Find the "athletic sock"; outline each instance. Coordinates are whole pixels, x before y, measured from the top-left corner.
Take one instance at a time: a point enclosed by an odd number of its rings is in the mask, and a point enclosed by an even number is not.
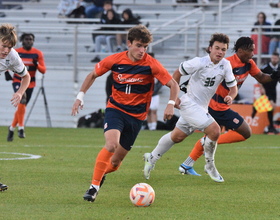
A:
[[[151,122],[147,124],[149,125],[148,126],[149,130],[156,130],[157,124],[157,122]]]
[[[100,187],[101,186],[97,185],[91,184],[90,187],[90,189],[95,188],[98,192],[100,188]]]
[[[24,125],[24,120],[26,108],[26,105],[25,104],[21,104],[21,102],[18,106],[18,111],[17,109],[18,113],[18,116],[17,114],[18,118],[18,125],[21,127],[25,126]]]
[[[10,126],[9,129],[11,131],[15,131],[15,127]]]
[[[194,147],[189,155],[190,159],[191,157],[193,161],[195,161],[202,155],[203,155],[204,150],[203,148],[202,141],[204,144],[204,141],[205,137],[204,137],[200,139],[196,142],[196,143]]]
[[[227,133],[221,134],[218,140],[218,144],[232,143],[244,141],[246,140],[242,135],[235,131],[231,130],[230,129]]]
[[[273,120],[273,112],[275,111],[271,110],[273,111],[268,111],[267,114],[270,126],[273,127],[274,127]]]
[[[182,163],[187,166],[193,167],[193,166],[195,162],[190,156]]]
[[[105,174],[106,174],[117,171],[121,165],[121,163],[117,166],[113,166],[111,162],[110,162],[107,167],[107,171],[106,169]]]
[[[97,185],[99,186],[102,179],[104,175],[113,154],[113,153],[108,151],[106,148],[102,148],[98,155],[97,156],[96,160],[93,174],[92,179],[92,185]]]
[[[153,151],[151,153],[150,163],[155,164],[157,160],[161,158],[163,154],[169,150],[175,143],[172,141],[171,136],[171,131],[160,138],[157,145]]]
[[[12,122],[11,127],[15,128],[17,126],[18,122],[18,108],[17,108],[14,114],[14,117]]]
[[[204,150],[205,158],[206,162],[210,162],[214,161],[215,154],[217,147],[217,142],[212,140],[207,136],[206,136],[204,140]]]

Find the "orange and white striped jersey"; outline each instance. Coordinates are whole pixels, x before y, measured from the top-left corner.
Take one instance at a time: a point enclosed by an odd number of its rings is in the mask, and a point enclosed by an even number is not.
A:
[[[127,51],[114,54],[107,57],[95,65],[95,73],[100,76],[111,70],[113,74],[113,79],[112,94],[109,99],[107,104],[107,108],[114,108],[119,110],[140,120],[145,120],[149,108],[154,87],[154,78],[158,79],[163,85],[167,84],[172,78],[172,77],[159,61],[147,54],[146,53],[142,59],[133,63],[127,56]]]

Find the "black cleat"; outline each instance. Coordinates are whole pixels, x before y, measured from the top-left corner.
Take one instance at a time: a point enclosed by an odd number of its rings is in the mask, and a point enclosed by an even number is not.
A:
[[[4,191],[8,189],[8,186],[1,183],[0,184],[0,192]]]
[[[274,126],[270,126],[269,125],[267,134],[278,134],[279,133]]]
[[[9,142],[13,141],[14,131],[11,131],[9,127],[8,130],[7,141]]]
[[[83,197],[84,199],[85,200],[90,202],[94,202],[98,193],[96,189],[93,187],[91,189],[87,190]]]
[[[98,193],[96,189],[93,187],[88,190],[86,192],[83,197],[84,199],[85,200],[90,202],[94,202]],[[106,175],[104,175],[100,183],[100,189],[103,184],[106,178]]]
[[[18,132],[18,137],[21,138],[25,138],[25,134],[24,129],[19,129]]]

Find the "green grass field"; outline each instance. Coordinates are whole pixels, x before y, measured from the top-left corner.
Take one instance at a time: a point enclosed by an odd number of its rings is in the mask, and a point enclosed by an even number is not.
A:
[[[134,147],[125,159],[121,167],[117,172],[109,174],[94,203],[89,203],[83,200],[82,196],[89,186],[92,174],[95,157],[104,143],[103,130],[99,129],[32,128],[26,128],[26,139],[20,139],[15,135],[14,141],[10,143],[6,142],[7,127],[0,127],[1,140],[0,153],[1,181],[10,187],[7,191],[0,193],[0,219],[10,220],[21,219],[27,220],[40,219],[95,219],[133,220],[142,219],[180,220],[191,219],[242,219],[280,219],[280,179],[279,175],[280,167],[280,149],[279,136],[267,135],[254,135],[245,142],[240,143],[219,145],[216,155],[216,165],[219,171],[225,179],[225,183],[215,183],[203,172],[204,157],[197,161],[194,169],[203,176],[199,177],[179,174],[178,167],[186,158],[197,139],[201,137],[202,133],[195,133],[189,137],[182,143],[176,145],[159,160],[151,174],[150,180],[145,180],[142,171],[144,163],[141,156],[146,152],[150,152],[155,146],[158,140],[166,131],[141,131],[138,137]],[[154,188],[156,195],[155,202],[149,207],[134,207],[129,199],[129,192],[132,186],[139,182],[147,182]],[[15,160],[15,158],[25,158],[29,156],[11,153],[31,154],[43,156],[38,159]],[[11,160],[3,160],[7,158]]]

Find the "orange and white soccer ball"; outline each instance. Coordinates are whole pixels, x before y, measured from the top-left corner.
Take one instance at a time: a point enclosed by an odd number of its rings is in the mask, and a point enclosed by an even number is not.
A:
[[[131,201],[135,206],[144,207],[150,206],[154,201],[155,199],[155,194],[154,190],[149,184],[145,183],[137,183],[131,188],[130,193],[130,199]]]

